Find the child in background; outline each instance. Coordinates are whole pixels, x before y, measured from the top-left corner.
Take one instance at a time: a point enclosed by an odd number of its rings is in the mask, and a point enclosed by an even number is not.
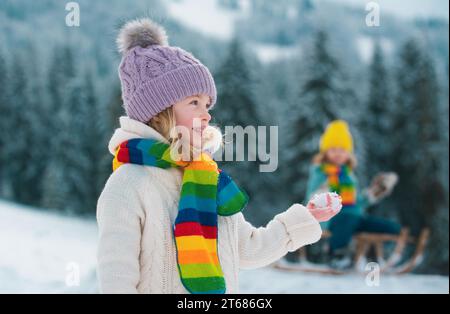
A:
[[[374,178],[370,187],[364,190],[360,190],[357,179],[353,173],[356,166],[356,159],[353,153],[353,140],[347,122],[340,120],[330,122],[320,140],[320,152],[314,157],[307,187],[307,200],[315,194],[326,191],[337,192],[341,197],[343,206],[339,214],[329,221],[321,224],[323,229],[328,229],[332,234],[329,240],[331,261],[331,266],[336,268],[343,269],[351,266],[351,261],[347,252],[347,248],[354,234],[361,232],[400,234],[400,225],[392,221],[365,214],[364,210],[369,206],[378,202],[390,194],[397,181],[397,176],[392,173],[381,173]]]

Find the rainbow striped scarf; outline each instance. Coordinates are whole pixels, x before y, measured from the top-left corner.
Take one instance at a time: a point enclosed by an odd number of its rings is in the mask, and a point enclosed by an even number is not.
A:
[[[341,196],[342,200],[343,209],[354,206],[356,203],[357,196],[357,192],[354,179],[353,178],[352,169],[346,165],[342,166],[338,166],[328,163],[324,163],[320,165],[321,171],[327,176],[329,188],[331,192],[336,192]]]
[[[177,255],[178,268],[181,280],[186,289],[192,293],[225,293],[226,286],[219,260],[217,248],[218,236],[218,215],[229,216],[241,211],[246,205],[248,201],[248,195],[239,189],[232,179],[224,172],[218,168],[217,164],[207,153],[202,153],[191,162],[172,160],[169,145],[152,139],[131,139],[121,144],[116,151],[113,163],[113,171],[123,164],[128,163],[164,168],[179,167],[184,169],[178,212],[173,228]]]

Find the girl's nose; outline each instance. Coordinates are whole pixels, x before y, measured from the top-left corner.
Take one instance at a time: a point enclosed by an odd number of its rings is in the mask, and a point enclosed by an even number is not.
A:
[[[202,113],[202,120],[206,120],[209,124],[210,119],[211,121],[211,116],[208,111],[207,109],[204,109]]]

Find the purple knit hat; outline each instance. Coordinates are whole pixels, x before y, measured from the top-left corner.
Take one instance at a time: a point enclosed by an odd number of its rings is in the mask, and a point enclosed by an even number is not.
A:
[[[165,30],[159,25],[148,19],[140,19],[128,22],[120,31],[117,41],[118,47],[123,56],[118,70],[121,83],[123,104],[127,115],[133,119],[146,123],[153,117],[175,103],[187,97],[199,94],[210,95],[212,107],[215,103],[217,98],[214,80],[208,68],[188,52],[180,48],[169,46]]]

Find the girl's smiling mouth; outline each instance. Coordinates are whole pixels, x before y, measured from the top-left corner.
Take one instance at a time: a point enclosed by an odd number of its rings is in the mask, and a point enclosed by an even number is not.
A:
[[[202,127],[192,128],[193,130],[194,131],[198,133],[203,134],[203,133],[207,127],[208,126],[204,126]]]

